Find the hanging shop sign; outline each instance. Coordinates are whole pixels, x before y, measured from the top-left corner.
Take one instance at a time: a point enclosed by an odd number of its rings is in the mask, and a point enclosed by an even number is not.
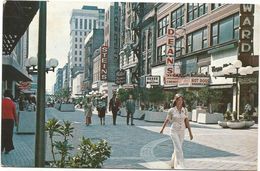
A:
[[[209,83],[209,77],[179,77],[178,82],[178,87],[204,87],[208,85]]]
[[[148,84],[150,84],[151,86],[160,85],[160,76],[146,76],[145,79],[146,86]]]
[[[116,72],[116,79],[115,83],[118,85],[122,85],[126,83],[126,71],[124,70],[119,70],[117,71]]]
[[[241,4],[240,7],[240,31],[239,29],[240,39],[239,46],[238,59],[242,61],[243,66],[246,66],[247,64],[248,59],[247,58],[251,57],[251,56],[253,53],[253,38],[254,28],[253,30],[254,22],[254,5],[252,4]]]
[[[178,84],[178,79],[179,79],[178,75],[174,74],[165,74],[164,79],[164,85],[171,86],[177,86]]]
[[[100,80],[105,81],[107,80],[107,72],[108,56],[108,46],[101,46],[101,55],[100,53],[101,57],[101,65],[100,70],[101,68],[100,76]]]

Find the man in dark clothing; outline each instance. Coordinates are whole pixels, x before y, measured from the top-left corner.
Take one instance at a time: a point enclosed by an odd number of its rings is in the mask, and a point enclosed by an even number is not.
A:
[[[116,125],[116,120],[117,114],[119,110],[119,108],[121,104],[115,93],[114,93],[112,98],[110,99],[109,106],[109,111],[112,111],[113,119],[113,125]]]

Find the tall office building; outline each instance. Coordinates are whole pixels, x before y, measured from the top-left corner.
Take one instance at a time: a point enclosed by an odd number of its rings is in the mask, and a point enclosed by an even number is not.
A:
[[[84,66],[84,41],[87,36],[91,31],[93,29],[94,29],[104,28],[104,18],[105,10],[103,9],[99,9],[98,7],[94,6],[83,6],[82,9],[73,9],[70,21],[70,51],[68,56],[68,60],[69,74],[70,75],[69,79],[73,79],[76,75],[77,71],[82,70],[83,72]],[[72,85],[72,80],[69,80],[69,86],[71,89]]]

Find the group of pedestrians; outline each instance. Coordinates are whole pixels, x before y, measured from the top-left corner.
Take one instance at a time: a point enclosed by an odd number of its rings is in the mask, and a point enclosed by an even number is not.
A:
[[[118,113],[121,107],[121,103],[119,99],[116,94],[117,93],[113,93],[113,95],[111,99],[110,99],[108,104],[107,102],[107,96],[104,95],[96,100],[96,104],[94,105],[93,104],[90,97],[88,98],[87,99],[84,105],[85,119],[85,123],[88,127],[92,122],[91,121],[92,114],[95,106],[98,112],[98,116],[100,119],[100,123],[101,125],[105,125],[105,116],[107,112],[107,104],[108,106],[108,110],[112,112],[113,124],[114,125],[116,125],[116,121]],[[133,115],[135,111],[135,102],[132,95],[129,95],[129,99],[126,102],[127,119],[126,120],[127,125],[129,125],[129,118],[131,121],[131,125],[134,125],[133,120]]]
[[[172,108],[169,109],[167,116],[161,128],[160,133],[164,133],[163,132],[167,124],[171,123],[170,130],[170,136],[172,140],[174,151],[171,158],[171,167],[177,169],[181,169],[185,168],[184,165],[184,159],[182,146],[183,146],[184,137],[186,128],[188,128],[190,139],[191,141],[193,138],[193,136],[189,122],[187,112],[188,112],[184,101],[184,97],[180,94],[176,94],[173,99]],[[120,110],[121,104],[115,92],[109,102],[109,111],[112,111],[113,125],[116,125],[116,120],[118,111]],[[97,107],[98,115],[100,119],[100,124],[105,126],[105,115],[107,108],[107,97],[102,96],[100,100],[97,101]],[[130,124],[134,126],[133,119],[133,115],[135,112],[135,102],[132,95],[130,94],[128,99],[126,102],[127,119],[126,120],[127,125],[129,125],[129,118],[130,120]],[[86,108],[91,110],[85,110],[86,116],[86,124],[88,125],[91,123],[92,107],[92,103],[89,98],[86,104]]]

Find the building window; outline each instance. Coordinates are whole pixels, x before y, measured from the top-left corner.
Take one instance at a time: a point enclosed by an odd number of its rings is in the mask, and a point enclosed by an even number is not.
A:
[[[75,61],[77,61],[77,57],[75,57]]]
[[[158,49],[157,53],[158,51],[157,56],[157,63],[164,61],[165,61],[166,57],[166,44],[163,45],[158,47]]]
[[[205,48],[208,47],[207,34],[208,36],[207,28],[204,28],[200,30],[192,33],[188,35],[187,46],[187,53],[188,53],[200,50]]]
[[[75,35],[77,35],[77,31],[75,31]]]
[[[84,19],[84,29],[87,29],[87,19]]]
[[[189,22],[207,13],[208,9],[208,5],[204,3],[189,3],[188,6],[188,22]]]
[[[172,28],[176,28],[183,25],[184,23],[184,5],[181,6],[181,7],[171,13],[171,26]]]
[[[80,29],[82,29],[83,23],[82,19],[80,19]]]
[[[82,55],[82,51],[79,51],[79,55]]]
[[[92,20],[90,18],[89,23],[89,30],[92,30]]]
[[[82,45],[81,44],[79,45],[80,49],[82,49]]]
[[[80,30],[80,36],[82,36],[82,32]]]
[[[212,45],[214,45],[224,43],[235,39],[239,39],[239,24],[240,26],[239,16],[240,15],[236,14],[232,16],[222,20],[218,22],[213,24],[212,27],[212,33],[211,37],[212,41]]]
[[[83,65],[79,64],[80,67]]]
[[[78,29],[78,19],[76,17],[75,22],[75,29]]]
[[[211,10],[217,9],[218,8],[223,5],[225,4],[218,3],[214,3],[212,4],[211,5]]]
[[[75,38],[75,42],[77,42],[77,38]]]
[[[175,56],[178,57],[184,54],[185,52],[184,53],[185,48],[182,46],[184,45],[183,40],[184,40],[182,36],[181,38],[176,39],[175,50]]]
[[[77,51],[75,49],[75,55],[77,55]]]
[[[77,48],[77,44],[75,44],[75,48]]]
[[[74,65],[77,67],[77,64]]]
[[[93,20],[94,24],[93,22],[93,28],[96,29],[96,20]]]
[[[82,38],[81,37],[79,41],[82,42]]]
[[[147,47],[149,49],[153,48],[152,47],[152,38],[153,38],[151,30],[149,28],[148,33],[148,37],[147,42],[148,40]]]
[[[80,63],[82,60],[82,58],[80,56],[79,59]]]
[[[166,34],[167,32],[167,28],[169,20],[168,22],[168,16],[165,17],[160,20],[159,19],[158,26],[158,37],[160,37]]]

